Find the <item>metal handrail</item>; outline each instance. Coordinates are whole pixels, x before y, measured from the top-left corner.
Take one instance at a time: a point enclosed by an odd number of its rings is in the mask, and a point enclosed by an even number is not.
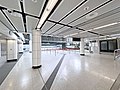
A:
[[[114,60],[115,60],[120,57],[120,49],[116,49],[115,51],[114,49]]]

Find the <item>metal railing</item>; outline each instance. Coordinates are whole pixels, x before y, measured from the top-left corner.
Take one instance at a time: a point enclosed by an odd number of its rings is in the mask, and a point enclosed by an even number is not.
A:
[[[120,49],[116,49],[115,51],[114,49],[114,60],[118,59],[120,56]]]

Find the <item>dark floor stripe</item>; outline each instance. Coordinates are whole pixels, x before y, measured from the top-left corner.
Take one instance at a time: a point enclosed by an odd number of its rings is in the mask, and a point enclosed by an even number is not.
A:
[[[112,86],[110,90],[119,90],[120,84],[120,73]]]
[[[50,89],[55,78],[62,63],[65,55],[65,53],[62,57],[54,70],[45,84],[42,89],[43,90],[50,90]]]
[[[5,79],[14,66],[15,65],[17,61],[12,61],[14,62],[7,62],[3,65],[2,66],[1,68],[0,66],[0,86],[2,83]],[[21,54],[18,55],[18,61],[19,59],[19,58],[23,55]]]

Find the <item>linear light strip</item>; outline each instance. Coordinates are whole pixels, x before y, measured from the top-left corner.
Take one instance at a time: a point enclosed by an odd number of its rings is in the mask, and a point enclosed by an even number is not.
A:
[[[56,4],[57,4],[58,0],[49,0],[43,13],[37,27],[38,29],[41,28],[42,25],[45,21],[49,15]]]

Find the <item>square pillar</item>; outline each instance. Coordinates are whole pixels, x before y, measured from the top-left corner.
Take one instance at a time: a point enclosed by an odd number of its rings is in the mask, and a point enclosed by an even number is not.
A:
[[[41,66],[41,31],[39,30],[32,30],[32,68],[34,69],[42,67]]]
[[[81,38],[80,47],[80,54],[81,56],[85,56],[85,51],[84,46],[85,42],[84,44],[84,38]]]

